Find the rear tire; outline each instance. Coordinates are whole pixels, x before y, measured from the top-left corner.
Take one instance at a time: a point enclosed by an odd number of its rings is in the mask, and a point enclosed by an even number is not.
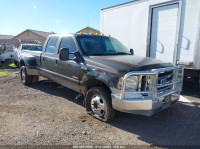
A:
[[[101,121],[108,122],[113,120],[116,114],[116,112],[112,107],[111,96],[110,92],[104,87],[99,86],[91,88],[87,91],[86,102],[86,106],[87,106],[89,111],[91,111],[91,115],[95,117],[96,118],[100,119]]]
[[[33,76],[27,74],[26,67],[24,66],[23,65],[20,69],[20,76],[21,80],[24,85],[31,85],[33,81]]]

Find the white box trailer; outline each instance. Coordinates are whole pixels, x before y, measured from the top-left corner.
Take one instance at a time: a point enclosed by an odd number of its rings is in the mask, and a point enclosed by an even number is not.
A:
[[[191,77],[198,78],[200,84],[200,0],[135,0],[130,2],[107,8],[101,10],[101,32],[105,34],[109,34],[114,37],[121,41],[127,48],[134,49],[135,54],[154,58],[159,59],[165,62],[170,62],[177,66],[179,64],[186,65],[188,69],[185,70],[185,75]]]

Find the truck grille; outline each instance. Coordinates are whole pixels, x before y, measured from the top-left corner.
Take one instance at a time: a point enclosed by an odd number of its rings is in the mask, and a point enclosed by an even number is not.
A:
[[[132,72],[128,74],[124,77],[123,85],[124,87],[122,90],[122,98],[133,98],[132,94],[133,95],[139,95],[139,93],[142,97],[142,99],[147,99],[151,98],[155,100],[159,100],[166,96],[171,94],[175,92],[180,92],[182,89],[183,71],[183,67],[181,66],[176,66],[174,67],[169,67],[157,69],[154,69],[150,71],[146,71],[142,72],[140,71],[136,72]],[[131,76],[138,76],[138,83],[137,90],[133,91],[126,91],[126,82],[128,77],[130,77]]]
[[[158,83],[157,81],[158,85],[158,89],[157,92],[158,90],[158,95],[163,94],[167,93],[165,92],[171,92],[169,91],[173,90],[173,83],[172,85],[174,78],[174,70],[170,70],[170,71],[159,72],[158,75]]]

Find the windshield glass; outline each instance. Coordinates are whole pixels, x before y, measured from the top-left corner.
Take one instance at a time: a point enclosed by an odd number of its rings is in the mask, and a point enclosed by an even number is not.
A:
[[[42,46],[36,45],[22,45],[22,50],[26,50],[35,51],[42,51],[43,47],[42,49]]]
[[[129,50],[122,44],[116,39],[111,37],[97,36],[79,36],[78,39],[79,44],[84,54],[88,56],[107,55],[126,55],[130,54]]]

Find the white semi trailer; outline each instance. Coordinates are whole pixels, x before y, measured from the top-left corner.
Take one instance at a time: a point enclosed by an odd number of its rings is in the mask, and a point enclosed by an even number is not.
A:
[[[130,2],[107,8],[101,10],[101,32],[105,34],[109,34],[114,37],[120,40],[127,48],[134,49],[135,54],[154,58],[159,59],[166,62],[170,62],[176,65],[182,64],[186,66],[185,76],[194,78],[198,79],[200,84],[200,0],[135,0]]]

